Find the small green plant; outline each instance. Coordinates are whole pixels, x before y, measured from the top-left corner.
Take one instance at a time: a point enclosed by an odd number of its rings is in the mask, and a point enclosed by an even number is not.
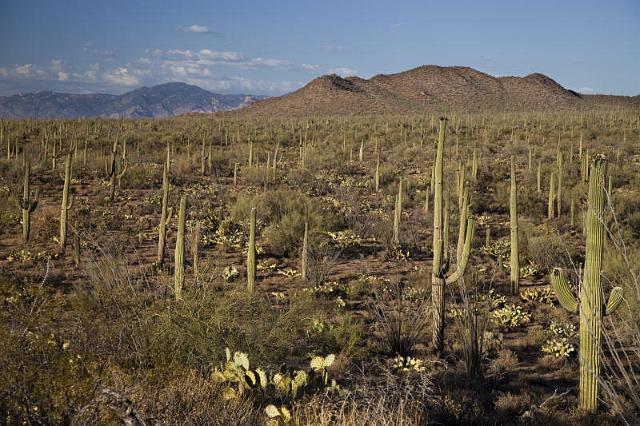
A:
[[[426,370],[423,360],[409,356],[405,357],[398,355],[393,360],[393,367],[395,371],[406,373],[415,372],[422,372]]]
[[[545,304],[550,306],[554,305],[555,298],[555,294],[550,287],[542,287],[538,288],[529,288],[525,289],[520,292],[520,297],[522,301],[527,302],[535,302]]]
[[[517,328],[524,324],[528,323],[531,319],[531,314],[526,311],[523,307],[515,304],[508,304],[491,312],[491,317],[494,323],[500,327],[509,330]]]

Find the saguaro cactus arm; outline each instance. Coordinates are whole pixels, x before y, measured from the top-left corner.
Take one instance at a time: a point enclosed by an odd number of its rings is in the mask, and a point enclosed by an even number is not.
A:
[[[605,307],[604,315],[608,315],[613,313],[619,306],[623,300],[623,289],[620,287],[614,287],[611,292],[609,296],[608,301]]]
[[[573,292],[566,278],[563,274],[561,268],[556,268],[552,271],[551,278],[552,287],[560,304],[570,312],[574,313],[578,311],[578,301]]]
[[[471,248],[471,244],[473,239],[475,222],[473,218],[468,218],[464,245],[461,257],[460,256],[459,261],[456,266],[456,270],[450,275],[446,279],[446,283],[450,284],[455,282],[463,276],[467,266],[470,254]]]

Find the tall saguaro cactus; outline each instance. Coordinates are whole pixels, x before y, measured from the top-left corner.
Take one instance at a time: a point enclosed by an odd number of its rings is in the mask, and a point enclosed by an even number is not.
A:
[[[439,134],[437,146],[434,178],[434,207],[433,214],[434,218],[433,239],[432,293],[432,303],[433,319],[432,340],[435,351],[439,353],[443,352],[445,325],[444,321],[445,303],[445,285],[455,282],[463,276],[468,262],[473,235],[474,225],[474,218],[468,218],[465,233],[465,241],[460,262],[457,262],[456,269],[452,274],[448,275],[449,265],[448,253],[444,251],[443,206],[443,160],[446,126],[447,120],[443,117],[440,121]]]
[[[105,169],[106,173],[110,180],[110,190],[109,201],[113,201],[115,197],[115,192],[116,182],[120,180],[124,175],[127,169],[127,162],[126,157],[123,156],[121,165],[118,164],[118,157],[117,153],[118,139],[116,138],[111,152],[110,157]]]
[[[302,248],[301,257],[301,275],[303,280],[307,280],[308,270],[308,224],[306,221],[304,227],[304,232]]]
[[[402,176],[399,180],[398,193],[396,197],[395,209],[394,211],[393,234],[393,242],[397,247],[400,242],[399,233],[400,235],[400,226],[402,213],[403,195],[403,181]]]
[[[255,239],[256,217],[256,208],[251,208],[250,219],[249,242],[247,258],[247,289],[249,293],[253,293],[255,290],[257,269],[256,254]]]
[[[164,259],[166,243],[166,229],[172,215],[172,208],[168,207],[169,186],[168,163],[165,163],[163,169],[163,183],[162,206],[159,228],[158,245],[156,262],[159,267],[164,263]],[[167,151],[167,155],[169,155],[169,151]]]
[[[67,232],[67,223],[68,211],[72,208],[74,200],[73,194],[70,194],[70,187],[72,167],[72,158],[70,153],[66,155],[65,165],[65,169],[63,191],[61,206],[60,229],[59,244],[61,248],[64,248],[66,244]]]
[[[22,212],[23,232],[23,240],[25,243],[29,241],[30,237],[30,230],[31,214],[36,210],[39,199],[39,189],[36,190],[34,201],[30,199],[30,164],[29,160],[26,160],[24,166],[23,191],[23,198],[19,201]]]
[[[622,301],[622,288],[614,287],[605,306],[602,298],[601,277],[603,249],[606,236],[604,222],[605,205],[606,199],[604,188],[606,169],[606,161],[603,156],[596,156],[590,167],[588,198],[588,207],[586,221],[586,247],[584,275],[578,298],[575,297],[569,284],[559,268],[554,269],[551,276],[552,285],[559,301],[563,307],[571,312],[579,312],[580,324],[580,349],[579,353],[580,373],[580,381],[579,404],[580,408],[589,412],[595,412],[597,407],[599,388],[600,363],[599,356],[601,344],[602,322],[602,317],[615,311]]]
[[[510,168],[510,241],[510,281],[512,294],[517,295],[519,290],[519,256],[518,233],[517,195],[517,186],[515,166],[515,157],[511,155]]]
[[[176,299],[182,300],[182,290],[184,286],[185,276],[185,262],[184,264],[185,242],[186,212],[187,208],[187,195],[183,195],[181,198],[180,203],[176,244],[175,254],[174,290]]]
[[[549,188],[548,203],[548,219],[553,219],[555,215],[554,213],[555,209],[554,210],[555,204],[554,205],[555,199],[555,183],[554,185],[555,177],[555,171],[550,174]]]

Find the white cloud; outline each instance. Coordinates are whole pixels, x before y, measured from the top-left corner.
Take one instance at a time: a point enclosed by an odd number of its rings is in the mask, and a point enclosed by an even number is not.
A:
[[[16,86],[48,87],[62,90],[72,86],[74,90],[118,92],[142,85],[149,86],[165,82],[180,81],[200,86],[209,90],[229,93],[280,94],[301,87],[300,83],[287,80],[270,80],[262,78],[251,78],[242,75],[242,70],[281,70],[306,73],[319,69],[319,65],[303,63],[299,64],[287,59],[256,57],[250,57],[238,51],[227,51],[207,49],[196,50],[184,49],[146,50],[143,56],[131,62],[114,67],[105,67],[104,63],[96,62],[82,69],[66,63],[59,59],[51,59],[42,66],[31,63],[0,67],[0,80],[14,81]],[[36,84],[35,81],[46,82]]]
[[[329,70],[328,71],[329,74],[336,74],[342,76],[342,77],[353,76],[357,75],[358,71],[355,69],[347,67],[336,67],[338,68],[333,68]]]
[[[139,78],[131,72],[125,67],[117,67],[110,71],[102,74],[103,79],[107,82],[115,85],[124,86],[136,86],[140,84]]]
[[[208,26],[196,24],[186,26],[182,26],[178,27],[178,30],[185,33],[204,34],[219,36],[222,34],[209,28]]]

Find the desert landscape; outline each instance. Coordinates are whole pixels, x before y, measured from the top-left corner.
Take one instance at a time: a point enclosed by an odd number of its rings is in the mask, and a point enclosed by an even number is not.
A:
[[[523,76],[494,76],[467,66],[422,65],[405,71],[362,77],[327,73],[281,95],[221,95],[180,82],[140,88],[119,95],[42,92],[0,97],[0,424],[249,425],[635,425],[640,417],[640,96],[581,94],[534,70]]]

